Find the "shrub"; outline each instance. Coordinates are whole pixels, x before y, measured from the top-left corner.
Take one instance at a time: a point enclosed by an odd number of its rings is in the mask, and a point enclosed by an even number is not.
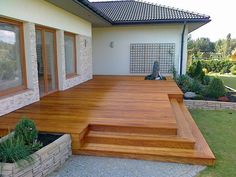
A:
[[[37,140],[38,136],[38,132],[34,123],[34,122],[26,118],[24,118],[17,124],[15,128],[15,132],[14,134],[15,138],[19,138],[23,140],[24,142],[32,152],[36,151],[42,147],[42,143]]]
[[[178,77],[177,76],[176,82],[177,84],[184,93],[189,92],[194,92],[198,94],[203,94],[204,88],[204,87],[199,80],[195,79],[193,79],[187,75],[182,75]]]
[[[236,65],[234,65],[230,68],[231,74],[236,75]]]
[[[14,135],[10,137],[4,141],[0,143],[0,162],[6,162],[11,163],[16,162],[20,164],[26,161],[28,162],[33,160],[31,156],[29,155],[36,151],[42,147],[42,144],[37,140],[38,134],[38,132],[35,126],[34,122],[28,119],[23,119],[16,125]]]
[[[38,132],[34,123],[34,122],[28,119],[25,118],[23,119],[16,125],[15,130],[15,134],[14,134],[17,139],[18,137],[23,139],[23,141],[27,144],[31,144],[37,140],[38,134]]]
[[[174,65],[173,65],[171,69],[170,70],[170,71],[172,74],[174,80],[176,80],[177,76],[177,71]]]
[[[177,85],[179,86],[184,93],[190,91],[191,79],[188,75],[182,75],[178,77],[177,76],[176,81]]]
[[[197,62],[201,62],[202,67],[207,69],[208,72],[213,72],[217,73],[222,72],[230,72],[230,68],[234,65],[236,65],[236,62],[235,61],[231,61],[226,59],[224,60],[219,60],[214,59],[210,60],[197,60],[193,61],[192,65],[195,66],[197,65]]]
[[[203,70],[202,65],[200,61],[198,61],[195,65],[191,65],[188,70],[187,73],[190,77],[197,79],[201,81],[202,81],[202,80],[205,75],[204,71]]]
[[[220,74],[229,73],[230,71],[230,69],[226,66],[227,67],[223,67],[220,72]]]
[[[219,98],[220,96],[224,96],[226,92],[225,93],[225,88],[223,82],[220,78],[216,77],[214,77],[210,82],[208,87],[207,90],[207,96],[211,97],[212,98]]]
[[[203,100],[204,98],[204,96],[199,94],[197,96],[192,99],[197,100]]]
[[[202,83],[204,85],[209,85],[210,81],[211,81],[211,77],[207,75],[206,74],[203,78]]]
[[[31,157],[29,156],[31,153],[30,149],[25,144],[23,140],[24,139],[17,138],[11,137],[13,138],[9,138],[1,143],[0,144],[0,161],[3,162],[12,163],[20,161],[18,160],[23,160],[30,161],[31,159]]]
[[[189,90],[198,94],[201,94],[203,89],[203,86],[200,81],[196,79],[192,79],[189,87]]]

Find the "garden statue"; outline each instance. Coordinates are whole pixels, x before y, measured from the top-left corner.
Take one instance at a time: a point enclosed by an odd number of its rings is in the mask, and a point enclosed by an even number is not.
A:
[[[160,67],[158,61],[155,61],[153,67],[152,74],[145,77],[145,80],[165,80],[165,79],[162,75],[161,77],[160,71]]]

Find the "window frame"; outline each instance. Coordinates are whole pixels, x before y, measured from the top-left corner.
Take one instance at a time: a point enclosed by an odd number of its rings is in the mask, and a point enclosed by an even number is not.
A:
[[[58,64],[57,47],[57,40],[56,29],[41,25],[35,25],[35,31],[37,30],[41,31],[42,35],[42,40],[43,46],[42,50],[43,50],[42,54],[42,58],[44,65],[44,88],[46,92],[42,95],[39,97],[43,97],[55,92],[58,91],[59,87],[58,74]],[[46,32],[50,32],[54,34],[54,56],[55,70],[56,88],[54,91],[49,91],[48,93],[48,65],[46,57],[46,52],[47,54],[45,47],[45,34]]]
[[[15,93],[23,90],[27,89],[27,82],[26,67],[25,52],[24,39],[23,22],[21,22],[13,20],[0,17],[0,22],[1,22],[12,25],[17,26],[19,29],[19,36],[20,56],[21,68],[22,80],[22,84],[18,86],[10,88],[9,88],[5,90],[0,91],[0,97]]]
[[[76,39],[76,34],[69,32],[65,31],[64,34],[64,43],[65,41],[65,36],[68,36],[73,37],[74,49],[74,57],[75,67],[74,65],[75,72],[66,74],[66,79],[68,79],[74,77],[78,75],[77,72],[77,54]],[[65,57],[65,69],[66,67],[66,55]],[[65,47],[64,45],[64,49],[65,51]]]

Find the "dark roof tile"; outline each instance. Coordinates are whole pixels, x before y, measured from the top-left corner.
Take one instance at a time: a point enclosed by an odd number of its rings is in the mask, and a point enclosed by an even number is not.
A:
[[[185,21],[196,22],[206,22],[210,21],[210,17],[209,16],[196,13],[178,9],[170,7],[144,2],[133,0],[122,0],[120,1],[109,1],[91,2],[92,6],[93,6],[101,12],[107,17],[115,24],[132,23],[146,23],[173,22],[181,22]]]

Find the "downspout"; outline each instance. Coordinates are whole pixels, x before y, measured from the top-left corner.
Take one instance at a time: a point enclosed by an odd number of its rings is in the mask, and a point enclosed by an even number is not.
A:
[[[180,59],[180,75],[184,74],[183,73],[183,68],[182,70],[183,66],[183,56],[184,42],[184,36],[187,22],[185,20],[182,33],[181,38],[181,52],[180,56],[181,54]]]

